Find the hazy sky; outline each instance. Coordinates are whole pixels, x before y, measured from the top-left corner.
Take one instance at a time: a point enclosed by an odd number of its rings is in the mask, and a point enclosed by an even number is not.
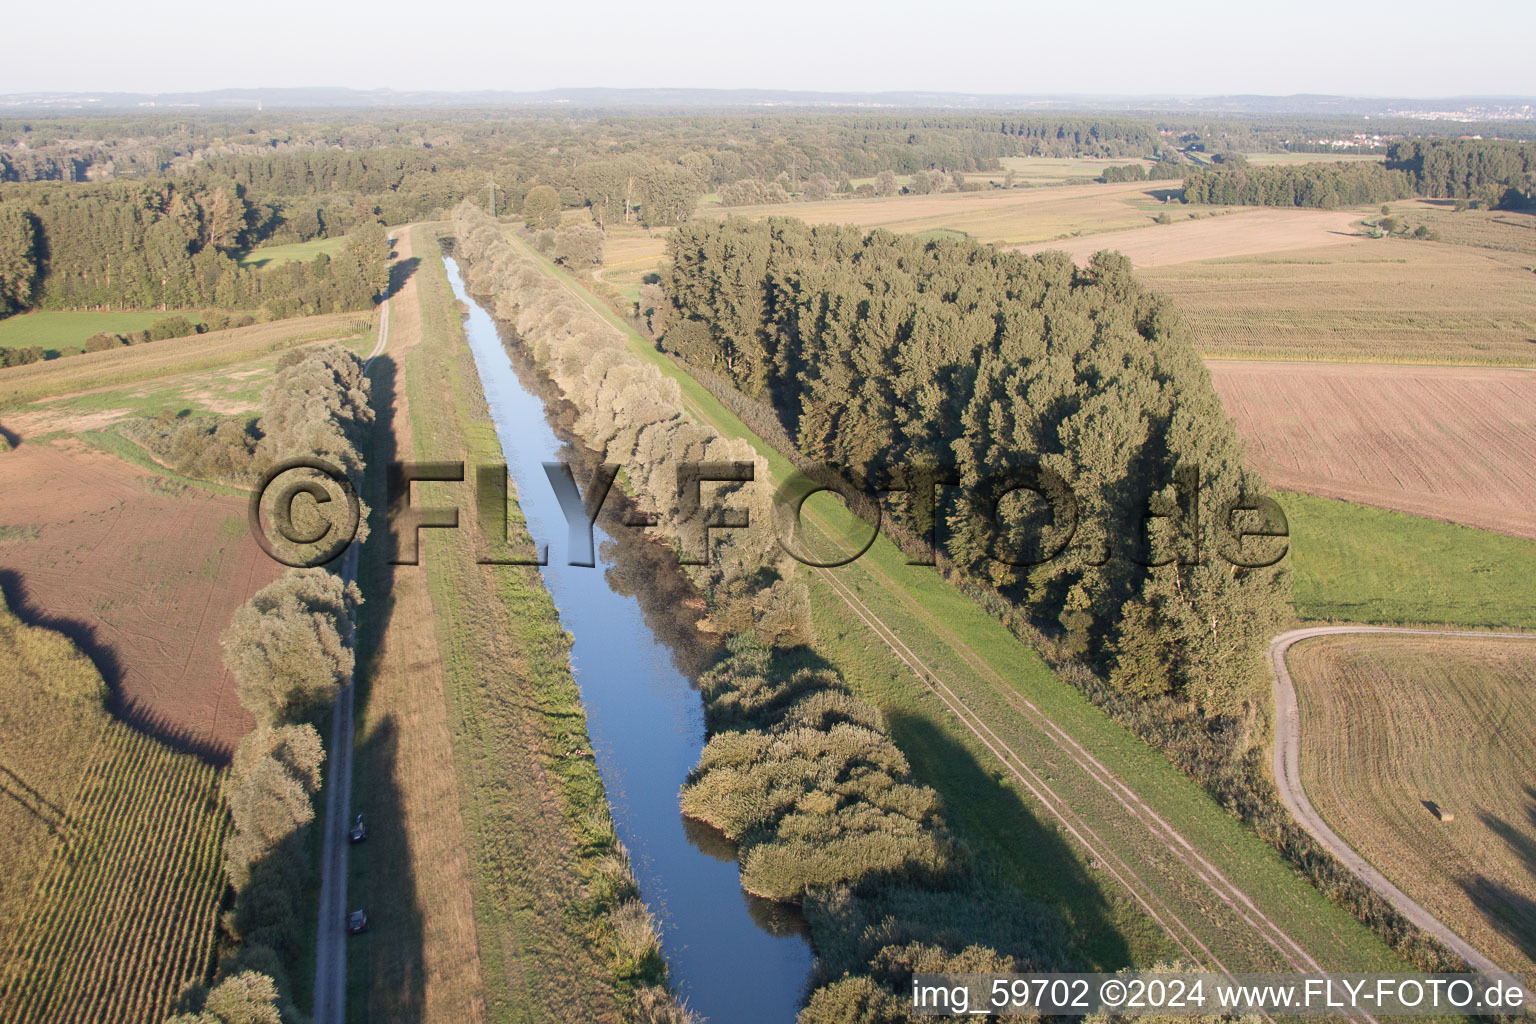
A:
[[[1390,3],[1308,0],[1257,3],[1240,0],[1057,0],[1048,4],[1007,1],[954,6],[935,0],[852,4],[793,0],[765,3],[691,0],[551,2],[547,0],[332,3],[288,0],[243,4],[203,0],[165,0],[149,5],[87,0],[66,3],[24,0],[9,7],[0,91],[178,91],[216,88],[327,85],[363,88],[529,90],[572,86],[770,88],[877,91],[905,89],[1001,93],[1332,93],[1366,95],[1536,94],[1531,48],[1536,39],[1536,1],[1512,0],[1458,4],[1401,0]]]

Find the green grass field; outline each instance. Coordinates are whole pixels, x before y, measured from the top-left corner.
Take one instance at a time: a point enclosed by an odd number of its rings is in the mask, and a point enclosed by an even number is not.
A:
[[[1331,499],[1289,493],[1278,496],[1289,520],[1296,610],[1304,618],[1384,624],[1443,624],[1469,627],[1536,628],[1536,542],[1487,531]]]
[[[1197,784],[1089,702],[977,604],[924,567],[914,567],[884,538],[837,576],[1029,764],[1049,766],[1043,780],[1096,831],[1102,848],[1134,867],[1136,889],[1175,912],[1228,964],[1275,965],[1274,953],[1211,894],[1187,865],[1173,857],[1136,815],[1064,754],[1020,700],[1030,702],[1086,748],[1131,788],[1330,969],[1401,969],[1401,962],[1366,928],[1325,898],[1259,837],[1221,809]],[[1170,944],[1107,873],[1059,835],[1052,814],[1008,776],[1005,763],[986,750],[854,614],[820,573],[812,580],[818,649],[862,695],[891,715],[895,735],[923,782],[939,790],[955,826],[967,843],[996,855],[1009,882],[1023,887],[1072,921],[1079,954],[1097,964],[1149,963],[1167,953]],[[755,435],[680,367],[625,325],[570,277],[546,262],[544,267],[629,337],[635,350],[678,381],[690,414],[727,435],[747,439],[767,461],[772,475],[780,480],[792,469],[786,459]],[[854,535],[845,510],[822,510],[807,517],[826,534]]]
[[[297,261],[307,262],[322,254],[335,257],[345,245],[345,236],[313,239],[309,242],[257,247],[239,254],[237,260],[241,266],[259,269]]]
[[[156,311],[106,312],[36,311],[0,319],[0,348],[39,346],[52,354],[69,355],[83,353],[85,340],[100,332],[124,333],[147,328],[156,321],[177,315],[185,316],[196,323],[203,323],[203,317],[194,312],[160,312]]]

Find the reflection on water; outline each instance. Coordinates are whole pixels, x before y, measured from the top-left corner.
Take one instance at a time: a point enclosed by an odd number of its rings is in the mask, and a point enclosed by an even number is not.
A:
[[[705,734],[702,702],[691,681],[713,656],[715,647],[695,626],[701,612],[668,546],[618,525],[617,487],[595,529],[599,568],[567,566],[565,521],[541,463],[566,460],[582,487],[592,477],[593,454],[570,442],[570,410],[528,364],[505,347],[492,318],[466,295],[456,262],[447,260],[448,275],[456,296],[467,304],[466,331],[492,417],[530,532],[538,544],[549,543],[549,565],[542,570],[565,627],[574,637],[572,660],[588,718],[588,727],[619,835],[629,850],[642,894],[662,923],[664,948],[674,984],[691,1008],[719,1024],[790,1024],[796,1016],[812,962],[802,923],[792,909],[748,897],[740,888],[733,846],[722,835],[681,817],[678,792],[702,750]]]

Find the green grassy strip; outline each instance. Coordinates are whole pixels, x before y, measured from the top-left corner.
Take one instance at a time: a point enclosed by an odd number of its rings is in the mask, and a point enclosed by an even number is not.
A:
[[[1036,766],[1065,762],[997,694],[911,607],[926,608],[959,640],[1118,776],[1330,969],[1406,969],[1402,961],[1352,916],[1328,901],[1269,845],[1217,805],[1202,788],[1054,674],[1036,654],[975,603],[928,568],[906,566],[904,556],[883,537],[841,576],[881,618],[976,709],[991,706],[988,722]],[[1015,851],[1003,861],[1022,875],[1014,880],[1036,892],[1055,893],[1058,900],[1085,899],[1080,893],[1060,890],[1060,869],[1020,849],[1021,827],[1051,820],[1028,796],[1010,793],[1014,814],[995,816],[1001,800],[995,762],[921,686],[820,582],[813,589],[820,650],[858,691],[892,713],[897,737],[926,781],[946,795],[946,814],[969,829],[966,839],[995,851]],[[635,349],[678,382],[691,413],[727,435],[746,439],[768,462],[774,478],[781,479],[793,469],[787,459],[754,434],[679,366],[589,295],[567,274],[545,261],[545,267],[629,338]],[[1064,770],[1046,780],[1101,831],[1102,837],[1134,866],[1164,858],[1091,781]],[[1084,941],[1084,952],[1098,962],[1120,942],[1137,964],[1162,951],[1128,911],[1115,909],[1108,935]],[[1220,926],[1207,926],[1201,937],[1213,948],[1239,959],[1264,953]],[[971,777],[958,785],[942,775],[958,747],[968,751],[992,778]],[[1208,893],[1168,889],[1161,894],[1173,905],[1192,908],[1189,916],[1197,931],[1206,919],[1200,908],[1215,901]],[[1117,908],[1124,902],[1112,880],[1078,874],[1079,886],[1099,890],[1092,900]],[[830,522],[830,533],[856,536],[861,528],[844,509],[823,507],[818,517]],[[1066,909],[1077,922],[1081,906]]]
[[[1336,500],[1289,493],[1279,496],[1290,525],[1295,607],[1304,618],[1383,624],[1443,624],[1475,628],[1536,628],[1536,542],[1484,530]]]

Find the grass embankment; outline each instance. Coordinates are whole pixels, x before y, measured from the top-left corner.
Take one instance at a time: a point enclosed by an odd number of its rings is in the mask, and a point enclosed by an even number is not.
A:
[[[1172,922],[1167,932],[1190,947],[1202,942],[1231,969],[1271,969],[1284,964],[1272,945],[1211,891],[1190,864],[1179,858],[1135,806],[1121,803],[1114,786],[1077,762],[1046,720],[1080,744],[1329,969],[1402,969],[1404,964],[1358,921],[1328,901],[1259,837],[1221,809],[1198,785],[1094,706],[978,605],[942,580],[932,568],[909,566],[894,546],[881,537],[863,558],[834,574],[810,574],[819,653],[832,662],[859,694],[882,708],[920,780],[941,792],[946,817],[969,844],[992,859],[1011,881],[1062,913],[1077,937],[1077,951],[1096,966],[1146,964],[1170,951],[1170,939],[1137,909],[1130,894]],[[765,457],[776,480],[791,472],[788,460],[757,436],[692,378],[565,274],[547,263],[546,268],[630,337],[635,349],[678,381],[691,414],[729,436],[745,438]],[[987,749],[863,622],[834,589],[840,581],[922,659],[1019,759],[1006,761]],[[861,534],[844,509],[822,505],[808,517],[823,535]],[[1092,829],[1093,858],[1062,841],[1054,813],[1064,803],[1071,824]],[[1023,764],[1057,799],[1044,803],[1027,791],[1013,764]],[[1123,876],[1123,887],[1105,869],[1106,856]]]
[[[1536,874],[1536,668],[1532,641],[1380,635],[1323,637],[1301,642],[1288,655],[1302,710],[1302,780],[1308,794],[1330,825],[1407,893],[1506,968],[1529,976],[1536,971]]]
[[[402,694],[411,681],[369,667],[357,743],[356,806],[376,822],[372,846],[426,788],[456,798],[472,896],[472,926],[444,924],[442,932],[428,932],[428,904],[439,897],[422,879],[451,880],[420,859],[422,849],[453,847],[452,837],[410,834],[422,818],[406,818],[402,838],[354,857],[353,893],[366,893],[385,917],[356,948],[349,1003],[356,1019],[403,1019],[421,1011],[421,1019],[560,1020],[616,1021],[634,989],[662,980],[663,964],[656,949],[622,945],[608,913],[634,889],[610,820],[569,661],[569,642],[537,568],[477,565],[472,479],[466,484],[418,484],[414,503],[460,506],[464,529],[421,531],[420,566],[386,566],[375,542],[365,565],[364,592],[381,597],[365,609],[363,650],[405,642],[417,646],[411,658],[433,664],[396,664],[395,671],[440,674],[445,711],[442,724],[450,743],[427,768],[436,778],[401,778],[409,709]],[[417,459],[465,460],[469,466],[504,463],[431,228],[418,227],[413,233],[421,328],[420,343],[389,358],[408,407],[410,449]],[[478,971],[484,996],[435,990],[454,981],[423,976],[423,945],[428,956],[450,964],[460,980]],[[388,611],[386,594],[406,593],[412,584],[425,590],[425,615],[412,622]],[[525,532],[516,504],[509,511],[514,535]],[[438,814],[435,827],[452,829],[454,821]],[[466,1003],[469,1010],[455,1017],[450,1007]]]
[[[219,794],[223,772],[170,748],[114,719],[106,710],[107,690],[94,666],[61,634],[24,624],[0,606],[0,765],[0,930],[7,938],[0,956],[0,1018],[15,1023],[75,1020],[162,1020],[184,985],[206,980],[212,969],[219,900],[224,890],[220,850],[227,820]]]
[[[1341,501],[1298,494],[1281,494],[1280,500],[1289,520],[1295,607],[1302,618],[1395,625],[1439,624],[1465,628],[1536,629],[1536,542],[1477,529]]]

